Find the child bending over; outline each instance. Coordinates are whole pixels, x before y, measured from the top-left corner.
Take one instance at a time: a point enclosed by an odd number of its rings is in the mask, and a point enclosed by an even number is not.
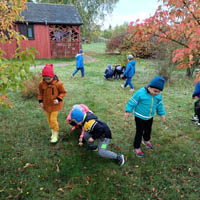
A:
[[[75,122],[76,124],[84,127],[85,131],[84,138],[88,144],[92,143],[96,140],[98,140],[98,152],[101,157],[112,159],[117,161],[120,166],[122,166],[124,163],[124,155],[120,154],[117,154],[107,149],[110,142],[112,138],[112,134],[111,131],[106,123],[99,120],[97,118],[93,113],[89,112],[88,111],[85,115],[81,110],[77,109],[73,109],[71,113],[71,120]]]

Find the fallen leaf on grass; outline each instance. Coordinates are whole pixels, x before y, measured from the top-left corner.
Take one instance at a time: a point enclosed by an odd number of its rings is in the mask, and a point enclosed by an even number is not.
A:
[[[60,172],[60,170],[58,164],[56,166],[56,171],[59,172]]]
[[[24,167],[24,169],[28,167],[34,167],[34,164],[28,163],[26,163]]]
[[[62,188],[58,188],[59,193],[60,192],[63,192],[64,194],[64,190]]]

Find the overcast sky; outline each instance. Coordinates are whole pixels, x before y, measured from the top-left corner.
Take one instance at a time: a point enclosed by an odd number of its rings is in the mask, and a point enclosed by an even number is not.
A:
[[[112,14],[106,17],[105,21],[104,22],[104,26],[101,28],[105,29],[109,28],[109,25],[113,26],[112,27],[113,29],[116,25],[120,25],[126,22],[134,21],[138,19],[143,19],[147,18],[152,15],[153,15],[160,3],[158,3],[158,0],[119,0],[119,1],[116,5]]]

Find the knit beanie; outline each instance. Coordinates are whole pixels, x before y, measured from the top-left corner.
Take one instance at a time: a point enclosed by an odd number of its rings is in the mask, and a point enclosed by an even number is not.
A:
[[[83,50],[81,49],[80,48],[79,53],[83,53]]]
[[[53,68],[53,64],[46,64],[42,71],[42,76],[48,76],[53,78],[55,76]]]
[[[158,89],[162,91],[164,89],[165,79],[164,78],[160,76],[157,76],[153,78],[148,86],[150,86],[150,87]]]
[[[84,113],[79,109],[76,108],[72,110],[71,115],[71,120],[73,120],[77,123],[79,123],[83,121],[84,117]]]

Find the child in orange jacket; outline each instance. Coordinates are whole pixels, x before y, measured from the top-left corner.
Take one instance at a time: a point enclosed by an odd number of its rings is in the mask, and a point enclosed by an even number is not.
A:
[[[58,136],[59,126],[57,120],[58,112],[62,109],[64,96],[66,95],[66,91],[61,80],[60,82],[58,78],[54,73],[53,66],[51,63],[50,65],[46,64],[42,71],[42,75],[43,79],[40,83],[39,85],[39,89],[38,100],[40,104],[40,106],[46,113],[47,118],[49,126],[51,129],[52,134],[51,137],[51,143],[56,143],[58,140]]]

